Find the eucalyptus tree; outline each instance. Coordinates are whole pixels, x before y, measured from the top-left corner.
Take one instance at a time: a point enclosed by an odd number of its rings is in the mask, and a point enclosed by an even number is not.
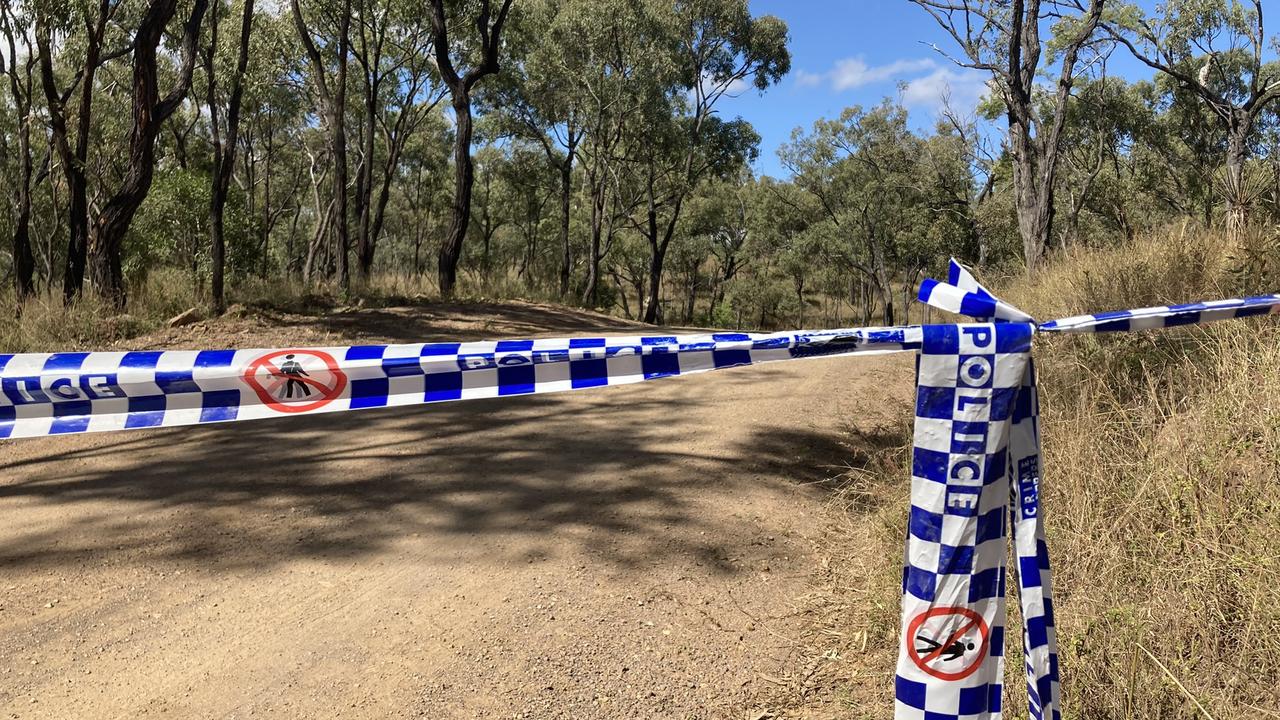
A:
[[[620,14],[594,10],[590,0],[533,0],[525,4],[508,36],[518,60],[504,68],[486,94],[486,103],[503,133],[536,141],[559,180],[557,213],[559,237],[558,294],[564,299],[569,293],[573,259],[570,237],[574,166],[585,131],[583,115],[592,104],[592,86],[586,80],[597,65],[598,47],[589,28],[599,22],[618,18]],[[626,42],[626,33],[618,38]]]
[[[0,4],[0,30],[6,46],[0,52],[0,72],[7,76],[17,139],[16,155],[17,177],[13,189],[14,216],[11,242],[15,290],[19,303],[35,293],[35,258],[31,245],[32,191],[34,171],[32,152],[32,125],[36,118],[33,110],[35,54],[31,53],[30,8],[15,2]]]
[[[816,197],[806,192],[794,183],[765,178],[758,183],[749,197],[750,214],[744,227],[739,229],[741,245],[736,254],[725,256],[721,266],[724,287],[731,288],[738,284],[737,291],[725,294],[734,298],[741,309],[749,309],[752,315],[763,317],[780,309],[784,300],[793,296],[801,300],[804,296],[807,273],[796,265],[803,252],[810,253],[806,261],[815,268],[824,264],[825,249],[816,228],[825,224]],[[746,293],[743,284],[765,286],[752,293]],[[741,274],[746,283],[734,283]],[[758,307],[747,308],[743,306],[758,303]],[[737,261],[739,254],[748,260]]]
[[[176,76],[170,88],[162,96],[159,75],[161,42],[177,9],[177,0],[150,0],[141,18],[137,21],[132,43],[132,63],[131,126],[125,162],[124,178],[115,192],[108,195],[94,221],[87,250],[88,271],[97,293],[119,306],[124,306],[126,298],[121,259],[122,244],[133,218],[149,192],[155,169],[155,143],[164,123],[184,101],[191,85],[198,52],[197,43],[208,0],[192,0],[189,13],[182,23],[177,58]]]
[[[63,277],[64,298],[69,301],[82,291],[86,270],[90,228],[87,166],[90,147],[96,74],[102,65],[130,53],[133,43],[121,41],[118,46],[107,47],[108,33],[123,0],[99,0],[95,3],[75,3],[64,6],[48,6],[35,13],[34,31],[42,89],[48,111],[51,142],[58,156],[67,187],[67,210],[68,240]],[[57,58],[73,73],[64,88],[57,76],[54,53],[55,37],[62,51]],[[68,106],[73,95],[78,95],[76,105]],[[74,137],[67,125],[74,121]]]
[[[1068,118],[1063,135],[1064,172],[1060,176],[1060,193],[1066,197],[1063,205],[1066,215],[1059,233],[1059,241],[1065,248],[1082,237],[1081,222],[1086,219],[1104,223],[1124,237],[1132,238],[1143,221],[1141,205],[1151,203],[1154,199],[1147,183],[1138,181],[1134,165],[1139,162],[1156,162],[1152,154],[1140,152],[1138,145],[1151,136],[1155,115],[1143,94],[1143,88],[1132,85],[1117,77],[1102,77],[1080,81],[1068,108]]]
[[[704,184],[699,193],[698,201],[702,206],[698,210],[703,219],[702,223],[710,237],[709,256],[714,261],[715,273],[710,280],[710,306],[714,309],[723,298],[725,285],[733,280],[749,259],[744,249],[751,231],[751,221],[756,211],[758,198],[762,197],[764,185],[775,182],[770,177],[758,182],[751,177],[750,171],[744,168],[736,177]]]
[[[926,267],[927,252],[923,248],[945,242],[951,245],[948,254],[985,264],[987,246],[976,217],[978,208],[989,199],[995,191],[997,175],[985,138],[981,137],[972,123],[961,119],[955,112],[943,112],[931,134],[920,138],[921,149],[914,178],[914,185],[928,214],[927,227],[919,242],[906,250],[916,258],[912,269],[907,270],[907,286],[914,286],[914,276]]]
[[[774,15],[751,16],[746,0],[682,0],[674,3],[652,0],[646,5],[655,51],[669,51],[677,88],[665,117],[675,124],[649,122],[641,132],[641,149],[647,193],[643,221],[633,223],[644,235],[651,249],[644,322],[661,322],[660,292],[664,259],[676,230],[686,198],[704,177],[727,174],[754,154],[759,138],[744,120],[724,121],[715,115],[719,100],[752,87],[762,92],[790,71],[786,24]]]
[[[1216,118],[1226,134],[1224,192],[1227,203],[1228,230],[1234,233],[1242,227],[1254,192],[1247,186],[1245,170],[1258,121],[1266,109],[1280,97],[1280,64],[1264,62],[1264,50],[1269,39],[1265,36],[1262,0],[1170,0],[1160,5],[1158,15],[1149,18],[1137,5],[1126,5],[1106,27],[1111,37],[1126,47],[1136,59],[1173,79],[1180,87],[1195,95]]]
[[[642,3],[617,4],[606,0],[581,0],[569,18],[574,22],[565,34],[578,37],[576,76],[585,99],[580,112],[582,139],[577,151],[585,176],[585,191],[590,206],[588,246],[586,250],[586,276],[582,293],[582,303],[596,307],[602,280],[602,263],[613,247],[616,226],[641,200],[632,160],[652,138],[652,129],[668,127],[663,116],[652,108],[664,107],[675,83],[669,56],[656,43],[651,19]],[[636,127],[650,132],[635,132]]]
[[[304,14],[300,0],[291,0],[291,9],[299,39],[303,45],[310,69],[310,77],[318,99],[318,110],[324,120],[332,170],[332,211],[327,215],[331,218],[334,235],[334,253],[339,284],[344,296],[350,293],[349,255],[350,239],[347,189],[348,179],[348,150],[346,123],[352,0],[344,0],[332,5],[318,2],[320,14],[324,16],[327,26],[334,28],[333,37],[322,38],[323,46],[318,43]],[[328,63],[322,51],[332,45],[335,69],[330,79]]]
[[[377,244],[383,229],[392,184],[399,176],[398,167],[406,142],[443,98],[443,89],[432,63],[432,39],[430,25],[421,22],[419,5],[401,0],[356,0],[354,57],[360,69],[362,116],[358,131],[360,143],[355,195],[358,220],[356,253],[361,280],[366,282],[371,274]]]
[[[504,191],[510,222],[518,233],[522,246],[515,277],[523,279],[528,288],[536,287],[540,271],[542,253],[540,243],[543,228],[548,220],[546,208],[558,191],[557,183],[539,150],[527,144],[516,144],[510,148],[497,170]]]
[[[476,185],[473,192],[471,222],[481,241],[479,260],[479,275],[482,286],[487,292],[492,284],[493,256],[493,241],[500,229],[509,223],[510,218],[501,167],[506,163],[502,151],[493,145],[477,149],[473,160],[476,172]]]
[[[239,171],[232,178],[238,189],[245,194],[246,210],[255,220],[259,277],[266,278],[271,266],[271,238],[278,224],[291,213],[290,231],[281,255],[285,274],[298,270],[293,244],[305,205],[299,194],[309,175],[305,149],[300,141],[309,121],[307,115],[311,100],[305,90],[305,83],[296,83],[295,78],[305,78],[305,52],[297,35],[291,13],[259,11],[254,18],[255,31],[250,36],[249,64],[242,82],[244,89],[239,134]]]
[[[1083,51],[1103,52],[1096,37],[1106,0],[1028,0],[909,0],[924,9],[953,40],[961,54],[953,59],[959,66],[989,72],[995,90],[1004,105],[1013,164],[1014,199],[1026,267],[1033,270],[1049,247],[1056,208],[1054,198],[1062,135],[1071,88],[1082,70],[1078,65]],[[1037,80],[1046,48],[1060,61],[1050,102],[1039,102]],[[1041,39],[1042,18],[1054,18],[1052,46]]]
[[[407,137],[401,157],[399,170],[404,181],[400,186],[404,189],[393,197],[393,208],[400,236],[406,241],[409,267],[413,275],[421,275],[425,270],[423,247],[426,240],[445,227],[443,219],[448,213],[451,191],[445,180],[451,172],[449,161],[453,142],[449,125],[442,114],[434,113],[427,116],[421,131]]]
[[[226,242],[224,228],[225,207],[233,173],[235,168],[241,109],[254,15],[254,0],[241,0],[242,4],[235,64],[230,73],[229,86],[226,91],[225,110],[220,96],[216,61],[219,45],[219,17],[222,4],[221,0],[213,0],[209,29],[209,41],[205,51],[206,94],[213,159],[209,220],[211,276],[210,288],[214,310],[220,314],[226,307],[225,290]]]
[[[916,179],[920,170],[918,160],[924,153],[921,141],[908,129],[906,109],[888,101],[868,111],[856,106],[846,109],[837,120],[818,120],[808,134],[797,131],[790,142],[779,151],[785,165],[794,173],[794,185],[817,200],[816,209],[822,222],[830,226],[822,251],[826,260],[860,276],[872,285],[883,303],[885,324],[895,323],[893,280],[899,270],[900,248],[913,240],[928,206]],[[795,199],[779,198],[796,206]]]
[[[437,272],[440,292],[446,297],[451,296],[455,288],[457,269],[470,219],[472,186],[475,182],[471,153],[473,130],[472,107],[472,91],[480,80],[499,71],[503,32],[513,0],[503,0],[495,10],[490,0],[453,3],[452,12],[446,12],[445,0],[432,0],[430,7],[435,65],[450,94],[455,123],[454,162],[454,195],[449,229],[440,247]],[[458,26],[469,26],[475,29],[476,37],[456,32]],[[449,32],[450,20],[455,27],[453,36]],[[460,56],[455,63],[453,52],[460,50]]]
[[[689,325],[693,323],[697,312],[699,297],[703,290],[708,289],[713,276],[708,266],[713,242],[714,225],[707,224],[708,218],[690,206],[681,223],[682,241],[674,245],[671,253],[670,262],[676,284],[682,292],[679,321]],[[697,205],[692,200],[689,206]]]

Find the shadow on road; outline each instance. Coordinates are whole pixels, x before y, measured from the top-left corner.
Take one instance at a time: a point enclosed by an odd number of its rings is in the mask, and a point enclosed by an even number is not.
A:
[[[300,323],[294,319],[288,324],[309,326],[366,342],[418,342],[487,340],[497,337],[528,337],[554,335],[604,334],[643,334],[656,335],[687,331],[626,321],[572,309],[531,303],[491,303],[483,302],[461,303],[432,302],[423,305],[354,310],[331,313]]]
[[[643,390],[605,389],[567,395],[531,396],[98,436],[43,439],[0,465],[0,568],[36,568],[83,563],[170,560],[218,570],[257,567],[301,557],[343,558],[370,554],[409,536],[499,537],[487,547],[577,547],[623,567],[687,557],[725,573],[738,571],[729,560],[749,532],[740,519],[718,510],[720,502],[750,491],[828,493],[834,485],[823,482],[903,439],[896,430],[868,436],[763,425],[740,443],[699,442],[699,435],[723,432],[725,422],[735,422],[735,396],[768,404],[778,370],[765,367],[715,373],[716,390],[692,387],[702,379],[677,379],[647,385]],[[498,331],[449,331],[449,309],[410,322],[395,309],[333,314],[316,320],[349,337],[429,340],[442,334],[455,339],[543,332],[620,332],[619,326],[587,315],[540,306],[494,307]]]

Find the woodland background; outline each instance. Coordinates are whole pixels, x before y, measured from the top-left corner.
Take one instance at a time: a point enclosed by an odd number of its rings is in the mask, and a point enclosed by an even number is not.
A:
[[[976,114],[946,109],[929,132],[912,127],[899,97],[800,127],[779,151],[788,179],[752,175],[760,140],[748,120],[720,112],[726,96],[769,91],[791,68],[785,21],[751,14],[745,0],[0,0],[0,237],[0,301],[14,320],[0,327],[0,352],[91,348],[146,331],[189,307],[215,315],[234,303],[321,311],[339,304],[513,297],[582,305],[655,323],[760,329],[919,322],[914,286],[953,256],[977,266],[1003,296],[1039,318],[1267,292],[1280,289],[1280,68],[1259,0],[1170,0],[1146,9],[1113,0],[902,0],[902,12],[929,13],[950,40],[937,52],[991,78]],[[1273,601],[1280,574],[1274,540],[1280,511],[1280,333],[1264,320],[1136,335],[1038,340],[1045,417],[1046,493],[1068,714],[1070,718],[1280,718],[1280,614]],[[862,437],[832,486],[849,522],[834,537],[830,575],[807,609],[817,620],[805,643],[815,669],[784,704],[835,698],[843,716],[883,716],[896,637],[909,425],[886,429],[871,453]],[[1019,714],[1019,648],[1009,647],[1006,711]],[[1137,58],[1151,73],[1137,82],[1107,72],[1116,57]]]
[[[1146,233],[1186,222],[1271,244],[1280,204],[1280,75],[1259,2],[1175,0],[1147,12],[1115,1],[903,2],[902,12],[930,12],[955,41],[936,50],[960,65],[990,72],[989,92],[975,115],[944,108],[932,132],[912,131],[901,102],[894,97],[798,128],[778,153],[791,178],[753,177],[759,140],[748,119],[724,117],[716,108],[729,95],[767,91],[791,69],[785,21],[750,14],[746,0],[573,0],[559,1],[251,0],[5,0],[2,9],[4,92],[0,93],[0,176],[6,189],[0,231],[10,239],[0,260],[14,308],[33,297],[96,298],[139,315],[143,297],[176,297],[220,311],[232,298],[326,293],[345,298],[384,290],[550,299],[596,307],[646,321],[748,327],[906,321],[914,284],[952,255],[995,272],[1014,272],[1075,248],[1123,245]],[[1115,53],[1130,53],[1152,68],[1151,80],[1130,82],[1106,73]]]

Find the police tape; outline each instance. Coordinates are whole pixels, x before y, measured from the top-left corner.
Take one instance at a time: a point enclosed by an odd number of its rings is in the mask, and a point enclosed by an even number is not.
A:
[[[212,423],[295,415],[574,390],[626,384],[752,364],[813,357],[912,350],[919,346],[921,330],[917,328],[866,328],[802,332],[577,338],[242,350],[33,353],[0,356],[0,439]]]
[[[925,327],[919,352],[912,462],[912,488],[903,576],[901,630],[895,685],[895,719],[900,720],[988,719],[1001,717],[1008,534],[1012,533],[1013,555],[1023,627],[1023,655],[1029,715],[1036,720],[1061,718],[1060,684],[1050,564],[1040,504],[1041,474],[1038,390],[1030,351],[1033,332],[1095,333],[1155,329],[1280,312],[1280,294],[1090,314],[1035,325],[1026,313],[998,299],[953,259],[946,283],[926,279],[918,298],[933,307],[991,322]]]
[[[0,438],[174,426],[596,388],[785,360],[908,351],[918,352],[909,518],[902,586],[901,633],[895,683],[895,716],[898,720],[993,719],[1001,716],[1007,548],[1011,532],[1023,627],[1023,654],[1031,718],[1060,718],[1059,676],[1049,559],[1040,505],[1041,473],[1038,397],[1031,347],[1035,332],[1119,332],[1194,324],[1280,312],[1280,294],[1100,313],[1035,324],[1029,315],[996,297],[953,259],[947,282],[925,280],[918,299],[936,308],[972,317],[981,322],[813,331],[547,339],[253,350],[0,354]]]

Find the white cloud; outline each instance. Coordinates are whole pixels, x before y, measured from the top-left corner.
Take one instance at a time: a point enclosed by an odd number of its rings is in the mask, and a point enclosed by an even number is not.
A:
[[[901,59],[879,65],[868,64],[861,56],[837,60],[830,69],[824,72],[796,70],[795,81],[798,87],[826,87],[833,92],[842,92],[870,86],[902,85],[902,101],[908,108],[936,111],[947,101],[962,110],[972,110],[986,90],[986,75],[982,72],[946,66],[931,58]]]
[[[821,84],[824,78],[823,74],[809,72],[804,70],[797,70],[795,74],[796,82],[800,87],[815,87]]]
[[[903,78],[934,67],[935,63],[928,59],[911,60],[907,59],[894,61],[885,65],[871,66],[860,58],[846,58],[836,62],[834,67],[827,75],[834,90],[841,91]]]
[[[941,67],[924,76],[907,81],[902,94],[902,103],[908,107],[937,111],[948,102],[957,109],[968,111],[976,107],[987,88],[987,74],[980,71],[964,69]]]

